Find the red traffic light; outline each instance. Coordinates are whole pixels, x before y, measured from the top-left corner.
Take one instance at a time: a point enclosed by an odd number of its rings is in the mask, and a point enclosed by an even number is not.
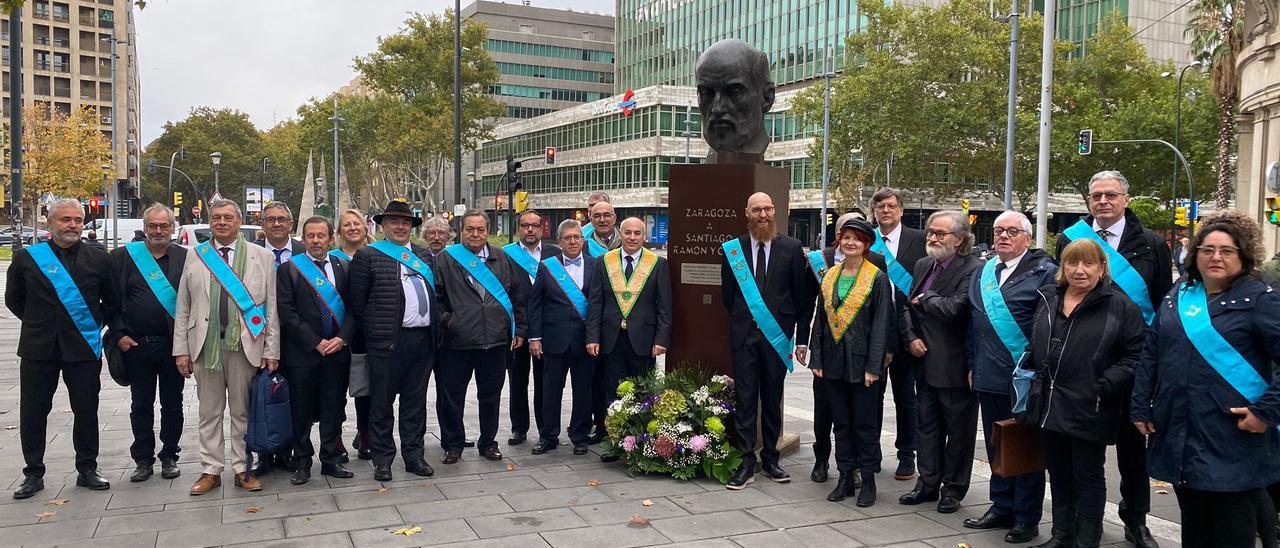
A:
[[[98,200],[95,198],[89,200],[89,205],[91,209],[96,209],[98,206]]]
[[[556,147],[546,147],[545,151],[546,159],[546,164],[550,165],[555,163]]]

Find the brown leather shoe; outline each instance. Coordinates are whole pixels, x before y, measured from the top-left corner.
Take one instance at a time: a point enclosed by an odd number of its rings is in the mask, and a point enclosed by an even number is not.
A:
[[[481,451],[482,456],[488,460],[493,461],[501,461],[503,458],[503,456],[496,446],[493,446]]]
[[[448,465],[457,463],[460,459],[461,455],[459,451],[453,450],[448,450],[444,455],[442,459],[442,463]]]
[[[221,486],[221,480],[219,475],[203,473],[193,485],[190,490],[190,495],[195,496],[203,495],[213,489]]]
[[[247,491],[258,491],[262,490],[263,486],[260,480],[259,480],[250,473],[244,472],[235,475],[235,485]]]

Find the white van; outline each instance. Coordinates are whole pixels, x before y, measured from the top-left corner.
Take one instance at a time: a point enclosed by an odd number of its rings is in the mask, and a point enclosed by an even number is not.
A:
[[[107,243],[112,239],[112,229],[118,226],[120,237],[118,244],[122,245],[133,240],[135,231],[144,230],[144,220],[136,218],[120,218],[116,219],[102,218],[86,224],[82,232],[82,238],[87,239],[90,230],[95,230],[98,240]]]

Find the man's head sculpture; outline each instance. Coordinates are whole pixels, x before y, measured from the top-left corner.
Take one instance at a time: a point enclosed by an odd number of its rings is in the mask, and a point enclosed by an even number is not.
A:
[[[701,54],[696,65],[695,76],[704,138],[713,151],[758,154],[763,154],[769,143],[769,137],[764,128],[764,116],[772,107],[775,97],[775,85],[770,79],[769,60],[762,51],[740,40],[727,39],[715,43]]]

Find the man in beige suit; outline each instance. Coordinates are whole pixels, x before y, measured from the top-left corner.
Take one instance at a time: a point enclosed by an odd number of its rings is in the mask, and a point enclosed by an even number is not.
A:
[[[229,403],[232,466],[236,485],[248,491],[259,491],[263,485],[246,469],[245,434],[247,425],[250,381],[261,366],[273,371],[277,368],[280,354],[279,329],[276,314],[276,286],[272,252],[244,240],[239,231],[243,218],[239,207],[234,201],[218,200],[209,204],[212,239],[195,247],[187,256],[178,292],[173,351],[179,371],[184,377],[196,376],[199,407],[199,445],[204,472],[190,490],[191,495],[200,495],[220,486],[225,457],[223,414]]]

